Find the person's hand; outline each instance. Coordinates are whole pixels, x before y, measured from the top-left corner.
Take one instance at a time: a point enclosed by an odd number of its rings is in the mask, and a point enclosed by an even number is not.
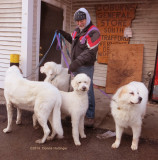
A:
[[[56,31],[58,35],[59,33],[62,34],[63,32],[63,30],[59,29],[57,30]]]
[[[80,65],[75,61],[71,63],[68,70],[68,74],[71,74],[71,72],[75,72],[79,67]]]
[[[60,31],[62,30],[58,29],[56,31],[57,34],[62,33]]]

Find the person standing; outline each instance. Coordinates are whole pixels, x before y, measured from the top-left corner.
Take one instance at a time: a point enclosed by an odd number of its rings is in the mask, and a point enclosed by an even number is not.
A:
[[[88,12],[85,8],[79,8],[74,14],[74,19],[77,25],[77,28],[73,31],[72,35],[62,30],[58,30],[68,42],[72,44],[71,47],[71,63],[69,67],[68,74],[73,73],[73,75],[76,75],[80,73],[84,73],[88,75],[91,79],[90,89],[89,90],[88,94],[89,100],[89,106],[86,114],[85,121],[85,126],[89,127],[93,127],[94,123],[95,113],[95,99],[93,87],[93,82],[94,64],[96,60],[96,56],[98,49],[98,45],[101,39],[100,33],[97,27],[94,26],[91,20],[90,16]]]

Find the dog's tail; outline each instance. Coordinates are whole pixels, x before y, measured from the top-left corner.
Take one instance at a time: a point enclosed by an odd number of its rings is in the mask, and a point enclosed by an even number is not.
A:
[[[53,128],[56,133],[58,137],[59,138],[63,138],[63,130],[61,122],[61,112],[60,107],[61,109],[61,103],[60,103],[57,101],[54,107],[53,114]]]

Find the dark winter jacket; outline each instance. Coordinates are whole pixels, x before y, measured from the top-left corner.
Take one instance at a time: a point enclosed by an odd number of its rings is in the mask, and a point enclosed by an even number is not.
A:
[[[92,21],[89,25],[80,32],[80,29],[78,28],[76,28],[72,34],[72,35],[63,31],[60,31],[60,32],[67,41],[72,44],[71,53],[71,60],[74,64],[75,61],[79,66],[92,66],[96,60],[96,56],[98,49],[98,45],[101,39],[99,30],[92,24]],[[86,35],[87,32],[93,27],[96,29],[93,29]]]

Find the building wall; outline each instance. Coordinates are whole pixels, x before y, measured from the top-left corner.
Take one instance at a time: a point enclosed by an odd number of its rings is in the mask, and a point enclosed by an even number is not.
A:
[[[0,34],[0,41],[3,43],[0,43],[0,78],[0,89],[0,104],[4,104],[4,95],[3,91],[5,72],[10,65],[10,54],[12,54],[16,53],[20,54],[20,66],[27,75],[29,76],[28,79],[35,80],[37,80],[38,75],[34,73],[32,74],[31,75],[32,70],[34,70],[38,63],[38,58],[37,60],[39,49],[39,36],[40,20],[40,16],[36,16],[39,14],[40,4],[41,0],[36,0],[30,1],[28,1],[33,3],[29,3],[28,4],[26,0],[10,0],[2,1],[4,0],[0,1],[0,14],[0,21],[1,23],[0,28],[0,32],[3,34]],[[28,68],[32,68],[31,69],[30,73],[28,72]],[[26,6],[26,4],[30,5],[32,6]],[[30,14],[34,16],[32,18]],[[30,35],[28,34],[31,33]],[[29,61],[29,66],[28,64]]]
[[[72,12],[73,13],[78,9],[82,7],[85,7],[89,12],[91,16],[93,23],[96,25],[95,5],[100,4],[111,4],[136,3],[138,4],[135,15],[135,19],[132,22],[132,26],[133,36],[130,40],[130,44],[144,44],[144,51],[143,72],[142,79],[147,85],[149,77],[148,79],[147,73],[151,71],[154,71],[155,60],[157,43],[158,37],[158,1],[156,0],[100,0],[99,2],[95,0],[79,0],[81,1],[72,0]],[[107,65],[103,64],[98,64],[97,61],[95,65],[94,80],[94,84],[105,87],[106,83],[106,79]],[[75,24],[72,20],[71,27],[71,31],[75,28]],[[72,18],[73,18],[73,14],[72,14]]]
[[[0,88],[3,86],[3,83],[6,69],[10,66],[10,54],[18,53],[19,55],[21,52],[21,27],[22,9],[22,4],[21,0],[0,0]],[[0,103],[4,103],[3,90],[4,89],[0,89],[0,99]]]
[[[22,13],[22,2],[25,2],[25,0],[0,0],[0,100],[0,104],[4,104],[5,102],[4,95],[4,91],[1,87],[3,87],[3,83],[6,69],[9,67],[10,63],[10,54],[17,53],[21,54],[22,46],[22,15],[25,13]],[[32,69],[32,71],[35,71],[37,64],[38,66],[39,52],[39,45],[40,23],[40,9],[41,1],[39,0],[33,0],[33,18],[32,39],[32,55],[31,60],[29,63]],[[46,2],[62,8],[64,5],[64,29],[68,32],[70,32],[71,24],[70,26],[71,20],[70,16],[71,14],[71,0],[42,0]],[[36,72],[30,75],[29,73],[29,79],[34,80],[38,80],[38,71],[36,71]]]
[[[145,3],[141,4],[138,5],[136,12],[136,17],[133,21],[132,26],[133,36],[130,41],[131,44],[144,44],[144,48],[143,71],[143,81],[146,82],[147,78],[147,73],[151,71],[154,71],[155,62],[157,45],[158,37],[158,1],[156,0],[150,0]]]
[[[158,0],[136,0],[138,1],[130,0],[100,0],[99,2],[95,0],[79,0],[81,1],[74,0],[42,0],[55,5],[58,4],[58,7],[64,5],[66,11],[64,15],[65,23],[64,28],[67,32],[71,33],[76,26],[75,25],[73,19],[73,14],[78,8],[83,7],[87,8],[91,16],[93,23],[96,25],[95,5],[99,4],[132,3],[138,3],[138,7],[137,7],[135,19],[133,20],[132,25],[133,36],[130,40],[130,44],[144,44],[144,52],[143,75],[143,80],[144,82],[148,80],[147,73],[150,71],[154,71],[155,59],[156,55],[156,51],[158,36]],[[0,0],[0,88],[3,84],[4,76],[7,67],[9,67],[10,57],[9,55],[15,53],[21,53],[21,35],[22,13],[22,0]],[[39,51],[38,45],[39,41],[38,35],[39,31],[38,25],[39,27],[40,22],[38,18],[39,16],[39,9],[38,5],[40,5],[39,0],[34,0],[34,7],[33,14],[34,12],[33,23],[33,45],[32,50],[33,54],[32,59],[32,69],[34,70],[38,62],[38,56],[37,52]],[[107,65],[103,64],[98,64],[96,61],[95,68],[94,79],[94,83],[101,86],[106,86],[106,77]],[[0,103],[4,103],[3,89],[0,89]],[[37,74],[33,74],[31,78],[34,80],[37,80]]]

